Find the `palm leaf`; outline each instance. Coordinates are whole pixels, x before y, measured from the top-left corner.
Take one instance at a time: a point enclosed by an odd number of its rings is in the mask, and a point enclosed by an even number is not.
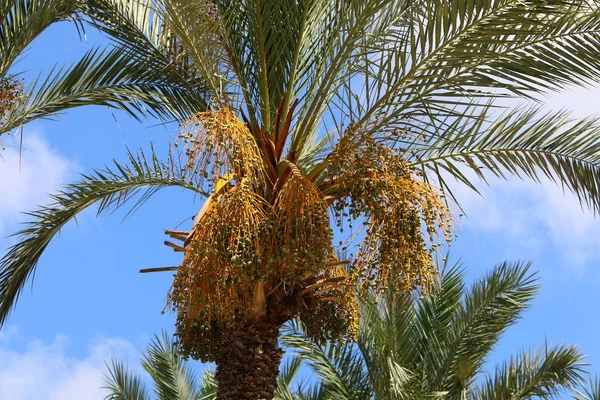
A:
[[[160,162],[152,150],[151,158],[147,159],[144,153],[137,154],[129,153],[129,165],[120,164],[115,161],[113,168],[83,176],[83,180],[77,183],[68,185],[65,189],[52,197],[53,203],[28,214],[34,219],[15,235],[19,238],[19,242],[10,248],[0,261],[0,325],[5,322],[8,315],[17,300],[26,281],[33,275],[39,259],[50,242],[65,224],[72,220],[81,212],[99,202],[98,213],[117,209],[140,193],[135,202],[133,210],[140,206],[151,196],[163,187],[175,186],[191,190],[202,195],[207,195],[185,177],[172,158],[166,163]]]
[[[304,335],[304,331],[300,322],[293,322],[284,327],[284,336],[282,341],[284,345],[295,350],[297,355],[302,358],[313,371],[316,377],[321,378],[320,385],[312,389],[312,395],[319,399],[339,398],[348,399],[371,399],[368,388],[368,380],[365,374],[362,362],[354,345],[350,342],[321,345],[307,341]]]
[[[156,69],[156,65],[150,65],[136,54],[118,48],[111,50],[94,49],[88,52],[77,62],[68,68],[59,70],[50,74],[42,81],[36,81],[25,95],[26,101],[18,106],[0,128],[1,132],[7,132],[19,126],[39,118],[50,117],[71,108],[87,105],[104,105],[123,110],[135,117],[147,114],[164,117],[186,118],[192,111],[206,109],[206,101],[202,94],[203,90],[191,91],[187,85],[183,86],[171,80],[162,69]]]
[[[577,195],[581,202],[593,208],[596,212],[600,210],[600,187],[596,178],[600,170],[600,129],[599,120],[594,118],[579,120],[572,119],[568,112],[540,114],[538,108],[517,110],[505,114],[489,123],[485,114],[475,120],[467,121],[463,118],[456,118],[444,135],[435,138],[416,152],[413,165],[420,167],[443,187],[447,190],[451,190],[445,180],[449,175],[477,191],[475,184],[465,174],[466,169],[472,171],[479,177],[485,179],[486,172],[502,177],[511,174],[522,178],[527,177],[539,181],[543,176],[562,185]]]
[[[53,116],[68,109],[85,105],[104,105],[123,110],[137,119],[147,115],[168,119],[186,120],[193,113],[207,109],[210,96],[206,82],[198,77],[185,72],[182,63],[170,56],[171,38],[168,31],[163,29],[164,23],[152,9],[154,2],[142,0],[93,0],[83,4],[75,0],[58,2],[40,1],[27,2],[18,0],[6,16],[0,29],[7,32],[7,36],[0,36],[8,41],[6,45],[0,44],[0,54],[4,51],[2,46],[6,47],[7,58],[1,58],[7,64],[5,73],[29,42],[51,23],[69,17],[81,6],[89,16],[88,22],[93,26],[112,36],[115,45],[104,49],[92,49],[71,66],[55,69],[44,77],[40,76],[28,85],[24,101],[20,102],[0,128],[0,133],[4,133],[35,119]],[[12,43],[9,39],[16,35],[21,39]]]
[[[581,362],[584,357],[579,350],[571,346],[552,346],[535,352],[524,352],[496,369],[495,376],[487,378],[485,383],[479,392],[475,393],[471,398],[485,400],[508,399],[529,399],[533,397],[547,399],[555,398],[567,388],[573,387],[581,378],[585,364]]]
[[[287,359],[280,369],[280,374],[277,387],[275,394],[275,398],[279,400],[297,400],[297,396],[293,393],[292,386],[292,382],[299,372],[303,362],[302,358],[294,354],[292,357]]]
[[[600,400],[600,379],[596,376],[589,379],[587,385],[582,382],[583,387],[573,390],[573,400]]]
[[[181,93],[171,98],[167,97],[160,99],[167,104],[162,106],[179,111],[174,115],[180,119],[187,119],[194,113],[206,110],[214,97],[211,91],[211,81],[205,76],[200,76],[197,72],[198,67],[193,65],[185,54],[180,54],[176,47],[181,43],[170,28],[170,24],[165,18],[163,1],[147,0],[88,0],[85,14],[89,16],[89,23],[107,35],[113,42],[116,47],[125,53],[135,56],[137,63],[143,64],[140,68],[147,68],[156,77],[158,83],[165,83],[163,90],[170,85]]]
[[[599,31],[600,14],[592,2],[573,0],[558,0],[548,6],[544,0],[467,0],[459,3],[447,0],[413,1],[395,27],[396,34],[385,39],[393,42],[395,46],[386,46],[379,56],[372,56],[362,74],[370,79],[370,98],[363,107],[365,111],[357,125],[378,120],[373,129],[404,125],[407,117],[421,117],[433,123],[437,117],[453,115],[455,105],[470,106],[482,98],[496,99],[507,95],[530,96],[543,91],[559,89],[569,84],[579,84],[591,80],[598,81],[599,62],[597,55],[600,50]]]
[[[161,336],[157,334],[144,354],[142,361],[142,365],[152,378],[154,383],[154,391],[158,399],[181,400],[196,400],[200,395],[197,391],[197,381],[191,369],[177,352],[173,341],[167,333],[163,332]]]
[[[34,39],[53,23],[68,19],[73,19],[80,3],[78,0],[1,0],[0,5],[0,77],[5,77],[17,61],[19,57]]]
[[[106,385],[104,388],[111,392],[105,397],[105,400],[149,400],[150,397],[141,377],[129,371],[123,363],[119,361],[113,360],[111,364],[107,365],[108,369],[108,374],[104,376]]]
[[[483,280],[474,284],[471,290],[467,293],[463,308],[458,310],[452,323],[449,328],[448,336],[432,349],[436,354],[439,365],[436,369],[437,373],[431,377],[435,387],[449,391],[451,395],[457,395],[469,387],[485,362],[485,358],[496,344],[505,330],[517,321],[523,311],[529,304],[539,289],[534,275],[529,274],[530,264],[515,263],[515,264],[504,263],[496,268]]]

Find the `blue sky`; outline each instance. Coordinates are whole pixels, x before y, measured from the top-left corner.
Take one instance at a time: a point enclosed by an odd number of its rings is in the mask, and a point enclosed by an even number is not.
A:
[[[189,224],[201,200],[173,188],[153,197],[143,209],[123,222],[123,212],[96,218],[93,212],[83,213],[76,223],[68,224],[40,261],[33,286],[28,286],[7,324],[0,332],[0,400],[59,399],[102,399],[104,394],[100,389],[105,361],[115,355],[134,363],[153,335],[163,329],[172,330],[173,314],[161,314],[171,279],[171,273],[139,275],[138,269],[179,264],[179,257],[163,244],[163,230],[173,228],[184,220]],[[468,218],[463,219],[459,237],[451,248],[451,261],[461,260],[467,268],[469,279],[477,278],[503,260],[531,260],[541,276],[542,290],[523,320],[506,334],[491,361],[500,361],[521,349],[545,343],[577,344],[588,356],[591,372],[600,372],[600,344],[596,339],[600,321],[596,312],[596,300],[600,285],[600,273],[596,267],[600,257],[600,221],[580,208],[576,199],[550,183],[539,185],[514,179],[507,181],[492,179],[490,187],[483,188],[483,198],[463,188],[456,188]],[[1,137],[5,149],[0,148],[0,253],[15,241],[7,235],[15,232],[24,218],[20,213],[48,201],[47,194],[95,167],[100,168],[114,158],[123,160],[127,148],[146,147],[151,140],[163,153],[178,131],[175,125],[140,124],[125,115],[96,106],[69,111],[58,121],[39,121],[24,127],[23,154],[19,155],[18,138]],[[71,62],[101,39],[95,32],[88,32],[88,40],[82,43],[72,25],[62,24],[52,28],[36,41],[14,71],[25,71],[24,78],[32,78],[42,67],[46,72],[56,63]],[[555,109],[567,107],[582,117],[599,111],[600,89],[580,89],[548,97],[548,107]]]

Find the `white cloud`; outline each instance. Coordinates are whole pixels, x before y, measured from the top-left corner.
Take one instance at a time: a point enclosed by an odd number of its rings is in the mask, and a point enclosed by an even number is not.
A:
[[[571,86],[560,92],[554,93],[548,96],[545,102],[548,109],[555,110],[565,109],[572,111],[574,116],[579,117],[600,116],[600,86],[584,86],[580,87],[576,86]]]
[[[10,350],[10,342],[18,342],[18,334],[11,339],[0,343],[0,400],[36,400],[40,399],[57,400],[103,400],[107,393],[103,388],[104,384],[105,362],[113,358],[125,359],[133,368],[138,363],[137,359],[138,351],[127,341],[117,338],[106,338],[100,337],[91,342],[87,353],[83,358],[70,357],[67,353],[69,341],[65,336],[57,335],[51,343],[44,343],[38,340],[31,341],[23,351]]]
[[[600,258],[600,222],[590,210],[582,209],[576,196],[569,192],[564,192],[560,186],[547,180],[537,184],[529,180],[489,178],[490,186],[480,185],[482,197],[462,185],[453,190],[460,202],[467,216],[462,222],[463,229],[497,237],[502,245],[506,247],[511,258],[522,258],[524,254],[546,253],[558,256],[559,263],[572,271],[582,274],[587,263]]]
[[[78,165],[59,154],[56,150],[50,147],[46,140],[37,134],[25,131],[22,150],[17,139],[5,136],[2,137],[4,150],[0,150],[0,235],[4,237],[7,233],[7,226],[23,219],[20,213],[30,211],[40,204],[45,204],[49,202],[48,194],[54,192],[78,170]]]
[[[483,196],[478,195],[462,185],[456,185],[453,189],[468,217],[462,221],[463,228],[481,234],[488,234],[494,237],[500,245],[506,247],[506,256],[510,259],[527,257],[544,254],[551,254],[561,265],[580,276],[585,273],[585,265],[600,259],[600,218],[596,218],[590,210],[582,208],[576,196],[568,191],[564,192],[560,186],[548,180],[538,184],[530,180],[522,180],[512,177],[507,180],[492,177],[488,179],[490,186],[479,184]],[[577,87],[573,85],[560,92],[550,93],[544,100],[546,111],[570,110],[575,118],[582,118],[596,116],[600,117],[600,86]]]

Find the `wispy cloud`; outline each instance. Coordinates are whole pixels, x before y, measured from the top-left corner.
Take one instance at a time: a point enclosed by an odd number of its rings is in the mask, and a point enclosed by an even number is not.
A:
[[[462,186],[458,186],[453,190],[466,213],[466,218],[462,221],[463,229],[486,235],[491,239],[496,238],[498,243],[505,247],[512,258],[522,258],[524,253],[532,254],[539,253],[557,257],[557,261],[567,268],[580,274],[584,272],[586,263],[600,259],[600,222],[590,210],[581,207],[577,197],[549,180],[545,180],[540,184],[531,181],[512,178],[505,180],[492,177],[488,179],[490,186],[480,185],[482,196]]]

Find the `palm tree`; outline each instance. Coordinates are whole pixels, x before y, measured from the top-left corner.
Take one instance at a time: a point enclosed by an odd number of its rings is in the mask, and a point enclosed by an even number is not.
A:
[[[32,213],[32,222],[17,234],[22,238],[0,261],[0,323],[4,322],[47,245],[63,226],[92,204],[99,203],[100,212],[115,209],[135,198],[134,209],[163,186],[179,186],[207,197],[190,231],[168,231],[169,236],[183,243],[168,245],[184,253],[181,266],[157,269],[177,271],[168,303],[177,314],[176,332],[178,349],[186,356],[217,363],[218,399],[272,399],[282,353],[277,343],[281,325],[298,315],[307,326],[307,335],[315,340],[352,338],[357,334],[357,294],[392,286],[401,291],[432,291],[437,273],[431,252],[452,235],[449,209],[453,196],[446,181],[451,176],[476,191],[477,184],[465,170],[502,176],[508,173],[537,180],[546,175],[578,195],[582,203],[600,212],[600,191],[597,178],[600,167],[600,123],[595,119],[573,120],[567,112],[545,114],[534,106],[496,112],[504,98],[530,98],[566,85],[600,80],[600,11],[593,0],[451,0],[211,0],[88,0],[85,9],[90,23],[112,37],[114,49],[74,69],[95,82],[112,82],[126,75],[135,80],[115,96],[123,104],[150,103],[161,116],[184,116],[180,141],[164,162],[153,152],[130,153],[129,162],[92,173],[54,196],[54,203]],[[123,71],[114,59],[126,61]]]
[[[129,40],[138,42],[143,51],[132,52],[127,49],[111,46],[91,49],[72,65],[53,69],[49,74],[41,75],[32,82],[24,82],[18,71],[18,62],[32,42],[52,24],[63,21],[73,21],[81,33],[84,29],[84,17],[82,13],[90,7],[82,0],[0,0],[0,136],[35,119],[52,117],[65,110],[89,104],[105,105],[122,110],[137,118],[148,115],[166,118],[181,118],[188,114],[181,114],[181,108],[173,107],[175,98],[186,111],[190,108],[206,107],[203,95],[204,89],[198,81],[180,75],[178,63],[163,51],[162,43],[167,39],[155,36],[150,37],[130,36]],[[140,5],[137,16],[144,19],[148,10]],[[117,8],[118,1],[106,1],[113,9]],[[152,57],[151,65],[144,61]]]
[[[550,400],[566,389],[574,388],[583,374],[582,354],[573,346],[546,346],[536,351],[524,351],[496,368],[492,374],[483,374],[486,359],[505,331],[518,320],[537,292],[536,278],[528,272],[528,265],[503,263],[467,290],[463,279],[464,271],[456,266],[443,275],[440,285],[424,298],[413,295],[398,295],[392,292],[366,296],[361,302],[361,319],[357,343],[332,343],[325,345],[312,344],[306,341],[301,325],[288,325],[289,335],[284,335],[284,343],[294,348],[320,379],[312,388],[307,388],[301,398],[313,400],[328,399],[416,399],[444,399],[513,400],[537,398]]]
[[[142,358],[142,366],[152,379],[154,395],[157,400],[214,400],[217,392],[217,383],[212,372],[208,371],[198,380],[193,371],[182,357],[178,354],[175,344],[167,334],[163,333],[152,341]],[[113,360],[108,367],[105,388],[110,391],[105,400],[148,400],[152,397],[142,377],[128,369],[122,361]],[[288,360],[282,369],[282,373],[278,380],[278,385],[275,395],[276,400],[298,400],[290,389],[292,381],[298,372],[302,361],[297,357]]]

